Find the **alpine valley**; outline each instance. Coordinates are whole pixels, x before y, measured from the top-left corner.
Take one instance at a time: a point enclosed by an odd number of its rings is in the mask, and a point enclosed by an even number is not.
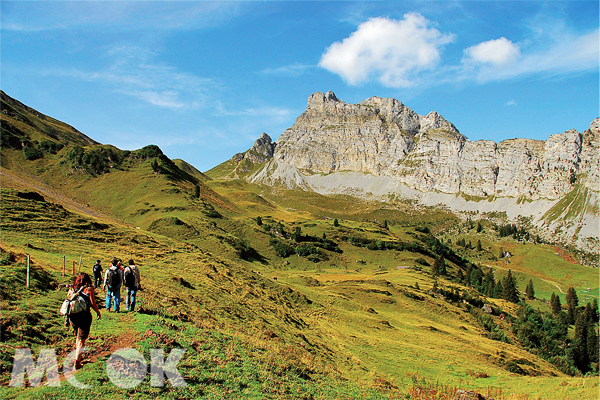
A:
[[[598,399],[598,320],[600,229],[600,118],[591,122],[589,130],[553,134],[546,140],[470,141],[437,112],[419,115],[396,99],[373,97],[353,105],[339,100],[333,92],[311,94],[305,112],[275,142],[264,132],[248,150],[203,173],[183,160],[170,160],[155,144],[131,151],[96,142],[73,127],[33,109],[2,92],[0,173],[2,198],[0,394],[2,398],[154,398],[305,399]],[[58,311],[66,295],[65,288],[80,271],[89,273],[97,259],[106,267],[112,258],[136,261],[142,277],[136,312],[102,312],[102,318],[93,322],[83,367],[74,377],[94,389],[77,389],[61,377],[60,385],[37,384],[29,375],[26,387],[9,386],[17,348],[29,348],[37,360],[42,350],[52,348],[60,365],[76,344]],[[177,367],[187,385],[157,387],[149,377],[129,390],[115,386],[107,376],[106,360],[120,348],[135,348],[150,361],[151,349],[186,349]],[[99,303],[105,294],[97,289]]]

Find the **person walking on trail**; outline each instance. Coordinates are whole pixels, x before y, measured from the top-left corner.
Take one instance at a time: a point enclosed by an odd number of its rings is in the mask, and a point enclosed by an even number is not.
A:
[[[111,301],[114,301],[114,311],[119,313],[119,309],[121,298],[120,290],[123,280],[122,273],[117,266],[118,262],[116,259],[113,259],[112,264],[106,271],[104,281],[103,288],[106,292],[106,308],[109,312],[111,305]]]
[[[102,273],[103,269],[101,265],[101,260],[97,260],[96,264],[93,266],[94,282],[94,288],[98,288],[100,285],[102,281]]]
[[[123,269],[123,273],[124,281],[126,289],[126,310],[129,310],[133,312],[135,307],[137,290],[140,289],[140,275],[139,268],[135,265],[133,260],[130,259],[127,266]]]
[[[69,325],[73,327],[76,338],[76,353],[75,368],[78,369],[82,367],[82,352],[81,350],[84,346],[90,332],[92,321],[91,309],[95,310],[98,320],[102,317],[98,308],[95,297],[95,293],[90,276],[85,273],[81,273],[76,279],[68,294],[69,299],[78,292],[81,297],[83,297],[87,304],[87,309],[76,313],[69,313],[67,317]]]

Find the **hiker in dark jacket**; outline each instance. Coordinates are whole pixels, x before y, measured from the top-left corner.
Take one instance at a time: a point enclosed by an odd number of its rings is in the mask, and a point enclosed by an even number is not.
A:
[[[102,273],[103,269],[101,265],[101,260],[97,260],[96,264],[93,266],[94,282],[94,287],[97,288],[99,287],[102,281]]]
[[[90,332],[92,320],[91,308],[95,311],[98,319],[100,319],[101,315],[95,299],[95,294],[90,276],[85,273],[81,273],[75,280],[73,286],[70,290],[68,296],[72,295],[81,289],[80,295],[85,299],[88,304],[88,310],[68,315],[69,324],[74,330],[76,337],[76,353],[75,368],[78,369],[82,367],[81,359],[82,359],[81,350],[84,346]]]
[[[111,301],[114,300],[114,311],[119,313],[119,309],[121,298],[120,291],[123,280],[123,276],[122,273],[117,266],[118,262],[116,259],[113,259],[112,264],[109,269],[106,270],[104,281],[103,288],[106,292],[106,308],[109,312],[111,304]]]
[[[129,260],[128,265],[123,269],[123,273],[124,281],[126,288],[126,310],[134,311],[136,300],[136,295],[137,291],[140,287],[140,275],[139,268],[135,265],[133,260]]]

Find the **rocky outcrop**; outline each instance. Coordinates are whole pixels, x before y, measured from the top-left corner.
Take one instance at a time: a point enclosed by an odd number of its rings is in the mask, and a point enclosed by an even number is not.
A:
[[[442,205],[457,212],[505,212],[509,219],[528,217],[539,229],[542,236],[549,240],[573,244],[587,251],[600,251],[598,205],[600,194],[600,119],[596,118],[584,133],[571,130],[550,136],[548,140],[511,139],[497,143],[485,140],[471,141],[435,111],[422,117],[396,99],[373,97],[356,104],[348,104],[338,99],[333,92],[316,92],[309,97],[306,111],[273,143],[259,139],[251,152],[262,155],[254,162],[269,163],[246,178],[254,182],[293,189],[310,190],[323,194],[342,194],[383,199],[404,198],[429,206]]]
[[[316,92],[309,97],[306,111],[297,119],[295,124],[280,136],[272,156],[275,161],[293,166],[308,174],[353,171],[394,178],[412,189],[482,197],[525,197],[529,199],[557,199],[571,191],[578,178],[590,189],[598,191],[599,159],[593,156],[599,152],[598,120],[594,121],[590,129],[582,134],[574,130],[552,136],[546,141],[522,139],[507,140],[497,144],[491,141],[470,141],[458,132],[455,126],[434,111],[422,117],[396,99],[373,97],[356,104],[348,104],[338,99],[333,92],[322,93]]]
[[[252,163],[257,164],[264,163],[273,158],[274,150],[276,146],[269,135],[263,132],[255,142],[250,150],[243,153],[238,153],[231,159],[235,162],[240,162],[244,160],[248,160]]]

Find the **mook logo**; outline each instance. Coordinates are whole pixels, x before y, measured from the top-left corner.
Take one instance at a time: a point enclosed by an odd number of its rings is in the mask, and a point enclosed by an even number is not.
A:
[[[60,381],[57,358],[55,350],[51,348],[41,349],[36,363],[33,358],[31,350],[26,348],[18,348],[15,353],[13,364],[11,379],[9,386],[14,387],[24,387],[25,375],[28,377],[30,386],[36,387],[40,385],[45,373],[48,386],[60,386]],[[126,389],[134,388],[144,381],[148,373],[148,365],[143,355],[137,350],[130,348],[122,348],[111,354],[106,363],[106,372],[109,379],[115,386]],[[184,379],[177,370],[177,365],[186,351],[185,349],[172,349],[166,360],[164,350],[159,348],[150,350],[150,386],[155,387],[165,387],[165,376],[174,387],[186,387],[187,385]],[[80,389],[90,389],[94,387],[78,381],[75,376],[75,369],[76,349],[68,354],[63,363],[63,374],[66,380],[73,386]],[[90,349],[83,347],[80,352],[84,352]]]

